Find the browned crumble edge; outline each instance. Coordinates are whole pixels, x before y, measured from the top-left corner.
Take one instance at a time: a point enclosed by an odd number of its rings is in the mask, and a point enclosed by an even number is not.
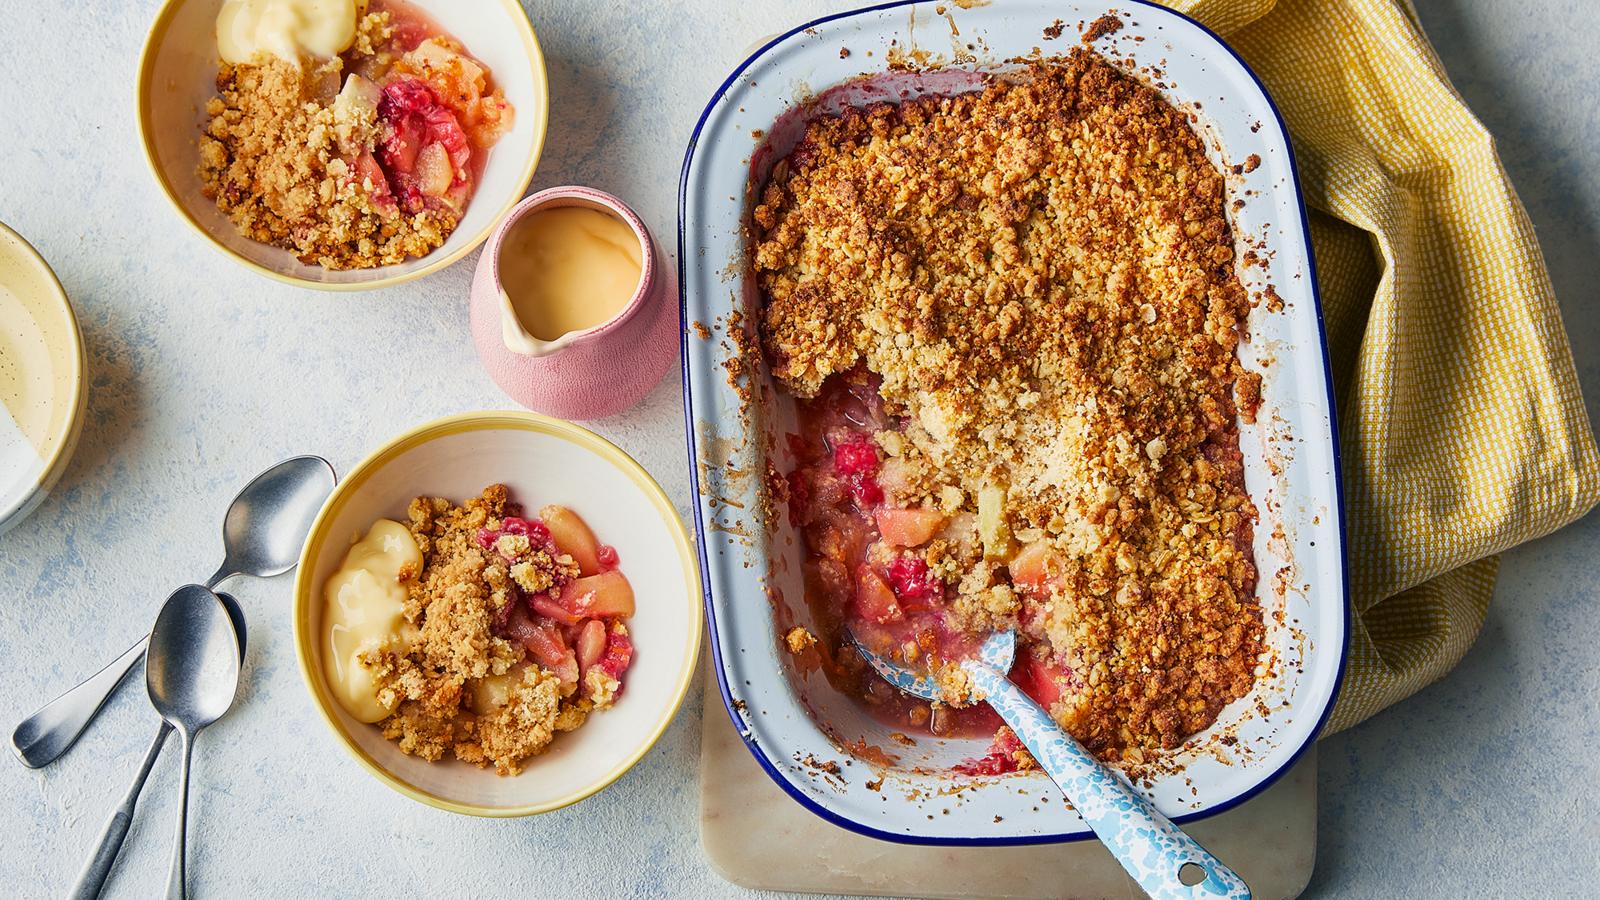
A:
[[[949,586],[951,622],[974,629],[1021,626],[1036,650],[1068,664],[1077,677],[1051,709],[1066,729],[1103,758],[1138,764],[1146,751],[1177,746],[1253,686],[1264,641],[1251,541],[1255,509],[1244,489],[1236,423],[1253,415],[1261,380],[1236,358],[1250,301],[1236,274],[1222,178],[1181,112],[1091,51],[1078,47],[1062,58],[1035,63],[1020,82],[998,81],[981,92],[874,106],[816,120],[790,156],[776,165],[753,213],[753,266],[765,300],[759,325],[766,358],[780,387],[800,398],[814,396],[825,379],[863,365],[882,377],[881,395],[905,428],[878,434],[890,504],[936,507],[971,520],[982,496],[1000,503],[1008,548],[1045,541],[1054,554],[1047,597],[1037,602],[1010,589],[1006,554],[986,554],[972,541],[935,541],[923,552]]]
[[[571,578],[578,570],[570,556],[537,552],[513,576],[501,555],[485,553],[475,541],[479,528],[497,530],[510,505],[505,485],[493,485],[458,507],[445,498],[418,497],[409,505],[409,528],[423,555],[423,569],[411,583],[404,616],[419,634],[403,657],[386,646],[362,658],[373,669],[381,699],[399,699],[394,713],[378,724],[386,738],[396,741],[403,752],[435,762],[449,750],[458,759],[508,775],[517,774],[528,758],[544,751],[558,732],[571,731],[582,725],[591,711],[611,705],[617,684],[595,685],[590,694],[602,703],[579,697],[576,684],[564,684],[553,672],[530,662],[524,665],[525,649],[491,633],[494,614],[513,599],[512,578],[520,583],[561,572]],[[472,710],[473,689],[487,678],[500,678],[508,700],[494,713],[477,716]]]
[[[1094,20],[1082,34],[1082,42],[1090,43],[1102,37],[1113,34],[1122,29],[1123,23],[1119,17],[1111,13],[1107,13]]]

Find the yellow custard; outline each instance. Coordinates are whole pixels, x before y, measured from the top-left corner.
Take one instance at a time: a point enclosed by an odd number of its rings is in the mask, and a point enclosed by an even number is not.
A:
[[[257,53],[267,52],[297,65],[301,52],[331,59],[352,45],[355,36],[357,11],[355,0],[226,0],[218,15],[216,29],[219,54],[224,61],[233,64],[248,63]]]
[[[389,644],[402,656],[416,637],[416,629],[403,618],[408,583],[422,570],[422,555],[408,528],[397,522],[381,518],[348,550],[340,569],[329,578],[324,588],[325,626],[328,644],[323,665],[329,686],[341,705],[357,720],[371,724],[386,718],[393,710],[379,698],[370,670],[359,661],[360,653]]]
[[[542,341],[553,341],[565,334],[600,326],[620,313],[638,289],[642,271],[642,250],[639,238],[628,224],[615,215],[583,207],[562,207],[535,211],[515,223],[507,232],[500,253],[499,267],[501,282],[517,319],[530,336]]]

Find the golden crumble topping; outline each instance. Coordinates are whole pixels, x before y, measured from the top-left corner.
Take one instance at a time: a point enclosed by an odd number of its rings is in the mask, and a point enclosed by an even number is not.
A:
[[[202,190],[247,238],[292,250],[301,261],[333,269],[388,265],[426,254],[443,243],[456,224],[454,218],[433,209],[410,214],[382,207],[370,179],[358,179],[348,160],[353,149],[372,143],[379,123],[359,107],[333,102],[345,65],[341,59],[319,60],[304,56],[299,67],[275,56],[263,55],[249,64],[219,66],[216,96],[206,103],[207,122],[199,145]],[[387,14],[369,14],[360,22],[354,55],[369,55],[387,27]]]
[[[865,369],[881,378],[880,395],[898,425],[876,435],[888,505],[942,510],[951,523],[918,553],[950,589],[949,622],[972,632],[1019,626],[1033,642],[1019,650],[1062,662],[1077,676],[1051,710],[1080,741],[1109,759],[1132,747],[1171,747],[1214,721],[1221,708],[1251,689],[1263,634],[1251,545],[1254,508],[1244,489],[1236,423],[1259,403],[1259,376],[1243,370],[1236,354],[1250,302],[1234,271],[1223,180],[1181,112],[1091,51],[1081,48],[975,93],[880,105],[814,121],[794,153],[777,165],[754,210],[753,264],[766,301],[759,330],[777,382],[800,399],[817,395],[825,380]],[[1012,587],[1012,570],[1025,548],[1044,572],[1042,598]]]
[[[616,678],[597,669],[587,672],[588,684],[566,683],[551,670],[527,660],[524,648],[496,634],[496,620],[517,597],[511,582],[526,579],[547,586],[563,575],[568,581],[578,573],[571,556],[536,552],[516,567],[527,569],[520,578],[509,568],[497,542],[493,553],[478,545],[479,530],[498,531],[511,505],[504,485],[493,485],[459,507],[442,498],[417,497],[409,506],[409,529],[423,556],[423,570],[411,581],[404,615],[417,634],[403,654],[393,641],[363,655],[385,704],[396,711],[379,724],[385,737],[396,741],[404,752],[430,760],[442,759],[447,749],[459,759],[506,774],[517,774],[526,759],[543,751],[557,733],[579,728],[591,711],[610,707],[620,686]],[[501,698],[491,709],[474,702],[476,691],[498,691]]]
[[[467,55],[461,44],[441,33],[414,42],[414,31],[433,29],[385,9],[362,14],[351,48],[331,60],[303,54],[296,63],[262,52],[245,64],[219,64],[215,96],[208,101],[198,147],[201,190],[246,238],[290,250],[301,262],[330,269],[366,268],[395,264],[427,254],[443,244],[459,222],[476,180],[477,158],[512,126],[513,110],[489,80],[488,70]]]
[[[790,653],[798,655],[816,644],[817,639],[810,631],[800,626],[795,626],[785,633],[784,641]]]

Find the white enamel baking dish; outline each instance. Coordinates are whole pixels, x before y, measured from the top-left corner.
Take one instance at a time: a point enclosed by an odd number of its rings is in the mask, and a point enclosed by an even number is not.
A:
[[[777,783],[820,817],[885,840],[946,844],[1018,844],[1081,839],[1091,833],[1042,774],[967,779],[937,771],[985,751],[986,741],[921,738],[908,747],[830,687],[819,670],[801,671],[780,644],[787,627],[810,621],[800,585],[799,543],[780,508],[767,521],[759,493],[770,452],[777,471],[788,471],[781,435],[793,425],[792,404],[778,397],[763,366],[739,378],[730,328],[753,327],[756,289],[747,272],[745,235],[753,188],[794,144],[806,118],[845,105],[970,89],[1018,55],[1064,53],[1078,38],[1078,27],[1112,11],[1124,27],[1094,42],[1095,48],[1190,112],[1241,206],[1231,212],[1240,251],[1252,247],[1265,264],[1239,269],[1245,286],[1263,300],[1270,284],[1284,303],[1257,305],[1241,357],[1265,378],[1258,422],[1241,429],[1247,488],[1260,511],[1254,546],[1272,663],[1252,694],[1225,708],[1215,725],[1157,761],[1164,772],[1139,779],[1162,812],[1179,822],[1228,809],[1258,792],[1288,769],[1319,732],[1336,694],[1344,662],[1347,611],[1337,447],[1331,385],[1305,214],[1284,123],[1258,80],[1221,40],[1194,21],[1152,4],[1003,0],[966,9],[946,0],[892,3],[819,19],[769,40],[729,76],[707,106],[687,149],[680,188],[680,275],[683,288],[684,374],[696,517],[716,675],[728,712],[755,757]],[[882,75],[891,59],[950,68]],[[1066,26],[1059,39],[1046,36],[1058,19]]]

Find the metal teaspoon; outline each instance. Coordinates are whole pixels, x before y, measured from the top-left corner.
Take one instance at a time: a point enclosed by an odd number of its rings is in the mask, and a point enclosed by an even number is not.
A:
[[[334,485],[335,475],[330,463],[316,456],[300,456],[279,463],[254,478],[236,497],[227,511],[223,531],[226,558],[205,585],[209,589],[238,574],[269,578],[294,568],[308,531]],[[73,745],[112,693],[146,651],[147,635],[93,676],[48,703],[18,725],[12,736],[12,748],[24,765],[37,769],[54,761]]]
[[[96,900],[103,890],[131,824],[137,800],[169,733],[173,730],[169,722],[163,718],[156,737],[137,771],[135,779],[122,800],[103,828],[94,852],[86,863],[69,895],[72,900]],[[246,627],[242,609],[231,595],[219,592],[217,596],[225,606],[236,636],[239,655],[242,660],[246,645]],[[179,591],[197,591],[199,586],[187,586]]]

